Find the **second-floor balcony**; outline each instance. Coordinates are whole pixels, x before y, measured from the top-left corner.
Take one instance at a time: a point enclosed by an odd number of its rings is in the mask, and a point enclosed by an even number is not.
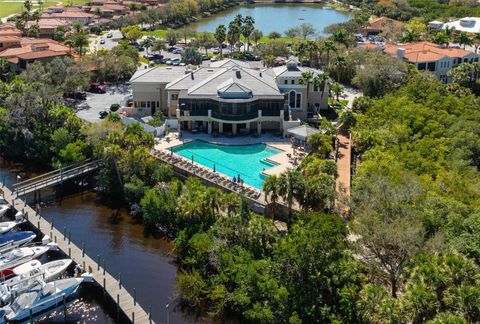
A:
[[[258,117],[258,112],[252,112],[240,114],[231,114],[218,112],[212,111],[210,116],[216,119],[232,121],[240,121],[245,120],[245,121],[254,119]]]

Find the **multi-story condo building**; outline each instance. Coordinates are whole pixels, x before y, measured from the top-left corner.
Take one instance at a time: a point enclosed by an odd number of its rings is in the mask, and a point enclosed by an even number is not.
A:
[[[451,81],[447,74],[449,70],[457,66],[462,63],[471,62],[478,62],[480,58],[480,54],[475,53],[467,50],[455,47],[445,47],[429,42],[417,42],[400,45],[389,44],[384,47],[384,52],[395,55],[400,59],[412,64],[415,65],[418,70],[427,70],[432,72],[441,80],[446,83]]]
[[[328,107],[328,89],[318,89],[311,85],[301,84],[302,73],[308,71],[318,74],[320,71],[298,66],[297,60],[289,60],[283,67],[252,69],[247,62],[224,60],[194,70],[183,67],[159,67],[137,72],[131,79],[134,105],[132,113],[142,115],[152,114],[159,110],[170,117],[177,118],[183,129],[197,129],[212,133],[228,133],[233,134],[255,132],[260,133],[265,130],[281,131],[288,128],[286,124],[300,120],[305,120],[319,110]]]

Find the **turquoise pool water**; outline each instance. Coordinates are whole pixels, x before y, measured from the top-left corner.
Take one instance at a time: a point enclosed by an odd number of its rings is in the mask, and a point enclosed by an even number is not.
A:
[[[193,157],[194,161],[212,169],[215,167],[216,171],[232,177],[238,177],[238,174],[244,182],[261,190],[265,177],[260,173],[265,169],[272,168],[275,164],[264,160],[267,158],[280,152],[263,144],[243,145],[220,145],[196,140],[171,148],[173,152],[189,159]]]

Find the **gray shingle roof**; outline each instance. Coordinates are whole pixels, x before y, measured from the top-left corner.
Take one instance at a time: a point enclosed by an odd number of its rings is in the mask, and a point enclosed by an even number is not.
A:
[[[321,134],[325,133],[320,130],[307,125],[299,125],[301,126],[294,127],[290,129],[288,129],[288,133],[299,139],[305,140],[310,136],[314,134]]]
[[[139,70],[131,77],[130,82],[135,83],[169,83],[176,80],[185,75],[186,68],[181,66],[169,66],[167,67],[156,67],[150,68],[143,70]]]
[[[237,90],[240,86],[245,91],[246,89],[250,90],[253,96],[283,96],[278,88],[274,78],[267,74],[255,70],[233,66],[227,69],[222,68],[216,73],[207,78],[203,81],[188,89],[188,95],[197,96],[212,96],[217,97],[219,89],[230,84],[236,83]]]

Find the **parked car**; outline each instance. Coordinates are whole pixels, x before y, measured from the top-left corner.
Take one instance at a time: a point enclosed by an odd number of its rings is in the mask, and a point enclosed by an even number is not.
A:
[[[172,65],[175,66],[179,66],[181,62],[181,59],[177,58],[176,58],[172,60]]]
[[[104,110],[105,111],[100,111],[99,114],[99,118],[102,119],[103,119],[108,116],[108,112]]]
[[[173,52],[175,50],[182,49],[178,46],[174,45],[175,46],[171,46],[166,49],[170,52]]]
[[[105,44],[105,39],[100,39],[100,44]]]
[[[184,54],[184,50],[179,48],[176,49],[171,52],[174,54],[179,54],[183,55]]]
[[[75,92],[67,93],[66,96],[68,98],[70,98],[78,100],[86,100],[87,98],[87,93],[82,91],[79,91]]]
[[[172,65],[172,59],[167,59],[165,62],[165,64],[170,65]]]
[[[220,53],[220,49],[217,47],[218,48],[213,48],[212,51],[213,54],[219,54]]]
[[[223,49],[227,48],[228,45],[224,43],[222,43],[221,46]]]
[[[202,55],[202,59],[203,61],[210,60],[210,57],[207,55]]]
[[[246,60],[251,61],[259,61],[260,59],[260,57],[258,56],[254,56],[254,55],[250,53],[246,53],[244,56]]]
[[[112,33],[108,33],[106,37],[108,38],[112,38],[113,36],[113,34]]]
[[[91,83],[90,86],[90,92],[97,93],[106,93],[107,89],[107,86],[104,84],[100,83],[96,82],[98,83]]]

